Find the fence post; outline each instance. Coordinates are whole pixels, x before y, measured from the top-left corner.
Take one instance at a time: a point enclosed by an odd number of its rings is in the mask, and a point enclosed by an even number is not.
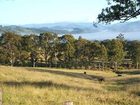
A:
[[[0,105],[2,105],[2,90],[0,88]]]
[[[67,101],[63,103],[65,104],[63,105],[74,105],[72,101]]]

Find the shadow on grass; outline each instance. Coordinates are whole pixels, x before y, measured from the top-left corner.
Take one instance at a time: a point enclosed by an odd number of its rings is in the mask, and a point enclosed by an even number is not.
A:
[[[140,74],[140,70],[123,70],[125,71],[121,70],[123,71],[119,71],[121,75],[122,74],[135,75],[139,75]]]
[[[74,86],[70,86],[65,84],[60,84],[54,83],[51,81],[42,81],[34,82],[26,81],[22,82],[12,81],[1,81],[0,83],[1,85],[5,85],[13,87],[18,87],[31,86],[39,88],[50,88],[48,87],[52,88],[55,87],[53,88],[64,89],[69,90],[70,89],[80,91],[78,90],[90,91],[94,91],[92,90],[98,91],[98,90],[91,88],[86,88]]]
[[[119,85],[130,85],[139,84],[140,82],[140,77],[137,77],[133,78],[129,78],[117,80],[114,81]]]
[[[66,76],[71,77],[83,79],[94,80],[99,80],[103,78],[102,76],[91,75],[87,73],[88,74],[84,74],[84,70],[83,73],[80,73],[68,72],[57,70],[52,70],[44,69],[46,70],[41,69],[37,69],[33,68],[35,69],[28,69],[29,71],[40,72],[44,72],[53,74]]]
[[[140,96],[140,92],[138,88],[138,90],[134,89],[133,90],[133,86],[136,87],[138,87],[139,89],[140,84],[139,86],[140,82],[140,77],[136,77],[134,78],[127,78],[116,80],[113,81],[112,85],[105,86],[106,89],[110,91],[119,91],[117,92],[122,91],[128,91],[128,88],[126,87],[128,87],[132,88],[132,90],[136,91],[135,92],[131,92],[131,94],[136,94],[134,95]]]
[[[140,96],[140,91],[138,92],[134,93],[138,96]]]

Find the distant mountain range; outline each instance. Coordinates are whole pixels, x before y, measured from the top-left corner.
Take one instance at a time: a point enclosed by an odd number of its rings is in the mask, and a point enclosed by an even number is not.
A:
[[[103,37],[101,36],[107,36],[112,39],[111,34],[116,36],[117,34],[122,33],[127,35],[128,33],[129,37],[128,39],[131,39],[131,35],[134,40],[135,39],[140,39],[139,34],[140,36],[140,21],[135,21],[135,22],[117,23],[118,24],[107,25],[97,24],[96,26],[91,23],[77,23],[67,22],[44,24],[31,24],[16,26],[17,25],[3,26],[1,24],[0,29],[0,33],[7,31],[15,32],[22,35],[34,34],[38,34],[49,31],[50,32],[54,32],[58,34],[74,34],[76,38],[78,35],[91,40],[94,39],[100,40],[100,38],[102,39]],[[88,36],[87,34],[91,34],[93,36]],[[136,38],[135,38],[132,36],[136,35]],[[98,35],[98,39],[97,37]],[[106,39],[105,37],[104,39]]]
[[[49,31],[50,32],[54,32],[58,34],[67,34],[67,33],[71,34],[90,33],[97,31],[98,31],[98,29],[94,27],[93,27],[92,23],[54,23],[50,24],[30,24],[18,26],[13,25],[7,26],[2,26],[1,24],[0,29],[0,33],[1,33],[5,31],[9,31],[19,33],[23,35],[26,34],[37,34]]]

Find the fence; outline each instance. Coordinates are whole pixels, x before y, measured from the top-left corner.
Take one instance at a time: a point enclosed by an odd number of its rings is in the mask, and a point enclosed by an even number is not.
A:
[[[0,90],[0,105],[2,105],[2,90]]]

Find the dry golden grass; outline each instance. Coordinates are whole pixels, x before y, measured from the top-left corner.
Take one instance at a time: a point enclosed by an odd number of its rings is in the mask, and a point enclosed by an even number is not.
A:
[[[61,69],[39,68],[32,68],[12,67],[0,66],[0,87],[3,91],[3,105],[62,105],[66,101],[73,101],[75,105],[140,105],[140,74],[138,70],[137,72],[131,71],[124,71],[122,77],[118,77],[115,73],[108,71],[100,71],[80,70],[73,70]],[[105,81],[102,82],[98,80],[103,77],[104,79],[105,77]],[[84,74],[84,71],[86,71],[87,74]]]

